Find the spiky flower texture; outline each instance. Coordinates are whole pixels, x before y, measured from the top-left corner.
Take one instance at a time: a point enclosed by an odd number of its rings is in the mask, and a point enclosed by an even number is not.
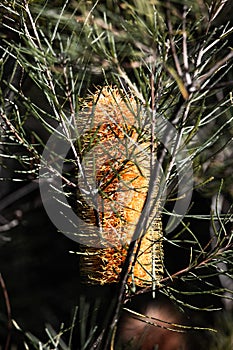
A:
[[[95,208],[84,204],[85,199],[78,192],[78,213],[87,221],[101,228],[103,241],[106,242],[106,248],[82,247],[80,262],[81,274],[85,282],[102,284],[119,282],[120,273],[126,257],[128,246],[134,234],[137,223],[142,212],[147,195],[150,175],[150,166],[148,156],[149,143],[143,140],[143,127],[141,121],[140,111],[136,100],[132,95],[124,94],[119,88],[105,87],[96,93],[90,101],[86,103],[87,110],[91,112],[91,131],[84,135],[79,143],[80,156],[87,170],[90,166],[89,173],[95,169],[95,180],[98,190],[98,195]],[[163,266],[162,229],[161,218],[159,214],[159,202],[154,209],[157,213],[152,225],[150,225],[142,238],[138,238],[135,253],[138,252],[137,256],[129,271],[128,283],[143,287],[154,283],[158,284],[163,274]]]

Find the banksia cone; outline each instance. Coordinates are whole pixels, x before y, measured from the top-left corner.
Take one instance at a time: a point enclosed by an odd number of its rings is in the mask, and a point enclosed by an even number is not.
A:
[[[119,281],[120,273],[126,257],[128,246],[132,239],[137,223],[142,211],[147,196],[150,174],[150,163],[148,157],[150,144],[143,139],[144,128],[138,115],[144,111],[138,111],[138,104],[132,96],[124,96],[115,88],[103,88],[86,106],[91,116],[90,130],[78,140],[77,147],[89,182],[91,177],[98,189],[95,205],[91,206],[83,193],[78,192],[78,215],[84,220],[100,228],[102,233],[102,248],[81,246],[80,267],[82,276],[85,281],[91,283],[105,284]],[[153,213],[158,212],[154,220],[142,238],[138,240],[136,248],[140,245],[134,266],[130,268],[128,283],[140,286],[147,286],[153,283],[159,283],[162,277],[163,271],[162,226],[159,211],[159,202],[156,203]]]

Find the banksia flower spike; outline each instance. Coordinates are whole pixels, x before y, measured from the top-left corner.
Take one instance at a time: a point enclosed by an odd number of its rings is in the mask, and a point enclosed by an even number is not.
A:
[[[92,283],[105,284],[119,281],[120,273],[126,257],[128,245],[132,239],[137,223],[142,211],[147,196],[150,174],[150,163],[148,157],[150,146],[149,142],[144,139],[146,126],[142,123],[143,109],[139,110],[138,104],[133,96],[123,96],[123,92],[111,87],[105,87],[94,95],[93,99],[86,104],[87,111],[91,112],[91,129],[80,138],[77,147],[87,174],[91,173],[98,190],[98,194],[94,207],[87,204],[88,199],[78,191],[78,215],[83,219],[102,229],[103,246],[100,248],[84,246],[81,248],[80,263],[81,274],[85,282]],[[157,203],[154,210],[157,214],[152,225],[151,224],[142,238],[138,239],[137,246],[140,245],[134,265],[129,272],[128,283],[140,286],[147,286],[153,283],[159,283],[162,277],[163,269],[162,230],[161,218],[159,214],[159,203]]]

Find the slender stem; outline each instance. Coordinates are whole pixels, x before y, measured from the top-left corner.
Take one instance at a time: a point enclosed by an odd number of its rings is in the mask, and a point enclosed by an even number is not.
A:
[[[8,327],[8,332],[6,341],[4,349],[7,350],[9,349],[11,336],[12,326],[11,309],[11,307],[7,290],[4,280],[1,273],[0,274],[0,283],[3,293],[5,301],[6,308],[7,312],[8,324],[7,329]]]
[[[174,38],[173,29],[171,21],[170,6],[170,1],[168,1],[168,8],[166,12],[166,19],[169,35],[169,40],[170,42],[172,55],[176,69],[177,72],[180,77],[183,75],[179,60],[177,54],[176,49],[173,38]]]

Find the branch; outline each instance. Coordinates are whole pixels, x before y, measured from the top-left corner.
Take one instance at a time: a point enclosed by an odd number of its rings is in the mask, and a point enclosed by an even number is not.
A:
[[[7,350],[9,349],[11,336],[12,326],[11,312],[11,308],[8,294],[4,280],[1,273],[0,274],[0,283],[3,293],[5,301],[6,308],[7,312],[8,324],[7,329],[8,327],[8,332],[6,341],[4,349]]]

